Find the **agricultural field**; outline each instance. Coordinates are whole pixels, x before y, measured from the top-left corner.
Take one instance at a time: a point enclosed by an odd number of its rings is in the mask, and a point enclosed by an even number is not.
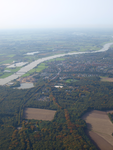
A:
[[[113,150],[113,146],[103,138],[94,132],[92,131],[88,131],[88,134],[96,145],[100,148],[98,149],[105,150]]]
[[[113,82],[113,78],[105,77],[101,77],[101,81],[106,82]]]
[[[109,118],[107,114],[108,113],[104,111],[100,111],[92,110],[94,111],[88,112],[82,117],[85,121],[86,121],[88,130],[93,132],[101,137],[106,140],[106,141],[112,145],[112,150],[113,148],[113,135],[112,137],[113,129],[113,125]],[[95,136],[94,134],[90,132],[90,133],[93,139],[94,136],[94,139],[92,140],[96,140],[95,139],[96,134]],[[101,145],[101,140],[98,144],[98,146],[102,146]],[[98,141],[100,138],[97,140]],[[97,137],[98,139],[98,136]],[[100,145],[99,144],[100,142]]]
[[[46,120],[50,121],[53,120],[54,116],[56,112],[57,111],[44,109],[30,108],[25,108],[24,113],[24,114],[23,118],[28,119],[42,120]]]

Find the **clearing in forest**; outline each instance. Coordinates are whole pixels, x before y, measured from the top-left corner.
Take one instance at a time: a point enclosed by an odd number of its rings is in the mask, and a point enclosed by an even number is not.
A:
[[[30,108],[25,108],[24,111],[24,115],[22,116],[26,119],[30,119],[41,120],[46,120],[51,121],[53,119],[56,112],[57,111],[44,109]]]

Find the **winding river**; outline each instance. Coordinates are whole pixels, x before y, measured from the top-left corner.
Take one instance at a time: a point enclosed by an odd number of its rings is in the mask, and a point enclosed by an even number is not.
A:
[[[23,75],[27,72],[34,68],[35,67],[39,64],[45,61],[56,58],[61,57],[68,55],[75,55],[79,54],[92,53],[103,52],[108,50],[109,48],[113,43],[108,43],[104,45],[103,48],[97,51],[89,52],[85,51],[87,52],[77,52],[62,54],[60,54],[52,56],[46,57],[36,60],[29,64],[23,67],[17,72],[13,74],[12,75],[7,77],[3,79],[0,79],[0,85],[4,85],[15,79],[17,79],[17,78],[22,76]]]

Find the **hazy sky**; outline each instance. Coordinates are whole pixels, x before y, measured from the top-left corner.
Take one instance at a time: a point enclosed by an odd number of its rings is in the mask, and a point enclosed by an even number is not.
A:
[[[87,27],[100,27],[105,28],[103,27],[109,28],[113,28],[113,0],[0,0],[0,29],[8,28],[66,28]]]

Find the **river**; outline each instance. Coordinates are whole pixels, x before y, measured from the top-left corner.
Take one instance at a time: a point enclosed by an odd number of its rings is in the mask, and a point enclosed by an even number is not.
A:
[[[85,51],[87,52],[75,52],[71,53],[61,54],[56,55],[42,58],[34,61],[27,65],[23,67],[17,72],[13,74],[12,75],[7,77],[3,79],[0,79],[0,85],[4,85],[15,79],[17,79],[17,78],[22,76],[23,75],[27,72],[34,68],[35,67],[39,64],[45,61],[56,58],[61,57],[68,55],[73,55],[77,54],[75,55],[79,54],[92,53],[103,52],[108,50],[109,48],[113,43],[108,43],[104,45],[103,48],[97,51],[89,52]]]

